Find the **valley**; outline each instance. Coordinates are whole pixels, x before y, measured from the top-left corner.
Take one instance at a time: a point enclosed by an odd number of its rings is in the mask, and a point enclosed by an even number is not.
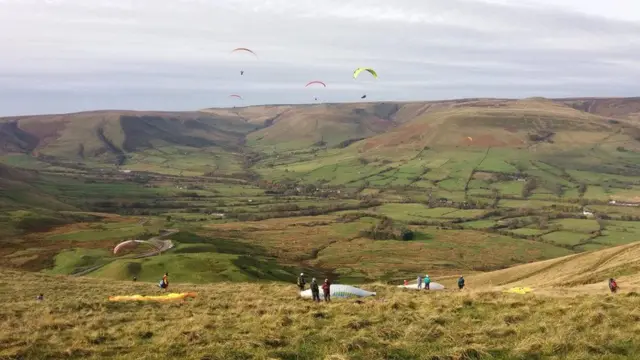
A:
[[[426,271],[438,277],[472,274],[635,242],[640,231],[640,127],[635,115],[640,99],[552,99],[533,98],[520,100],[472,99],[439,102],[334,104],[213,109],[182,113],[112,111],[8,118],[0,119],[0,165],[2,241],[0,256],[10,268],[122,280],[134,277],[153,282],[164,269],[177,274],[175,281],[202,283],[221,281],[294,281],[299,270],[353,284],[381,281],[395,284]],[[165,229],[178,229],[170,238],[177,246],[160,256],[141,259],[119,258],[110,252],[121,240],[152,238]]]

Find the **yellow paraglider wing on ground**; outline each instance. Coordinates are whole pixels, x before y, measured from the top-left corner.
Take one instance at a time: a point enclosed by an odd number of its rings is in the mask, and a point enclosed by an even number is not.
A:
[[[189,292],[187,293],[171,293],[164,295],[153,296],[133,295],[111,296],[107,299],[110,301],[168,301],[183,300],[187,298],[195,298],[197,293]]]
[[[355,80],[361,72],[366,71],[370,73],[373,77],[377,79],[378,77],[378,76],[375,70],[371,68],[356,68],[358,69],[354,70],[353,77]]]
[[[503,291],[507,293],[525,294],[532,291],[532,289],[528,287],[516,287]]]

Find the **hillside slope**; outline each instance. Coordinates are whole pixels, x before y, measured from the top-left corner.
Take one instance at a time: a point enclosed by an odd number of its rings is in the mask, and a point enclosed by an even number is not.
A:
[[[0,119],[0,149],[4,153],[26,153],[44,157],[49,157],[77,161],[93,161],[123,164],[128,154],[153,149],[161,149],[167,146],[193,148],[214,147],[236,151],[240,149],[245,134],[258,127],[233,118],[194,112],[174,113],[158,112],[108,111],[84,112],[83,113],[6,118]]]
[[[564,271],[586,259],[599,260],[599,269],[636,263],[638,244],[559,260],[559,265],[551,270],[548,261],[467,278],[469,287],[479,289],[482,277],[507,280],[513,276],[527,275],[531,282],[521,280],[522,285],[540,284],[531,295],[503,294],[499,289],[427,291],[404,290],[379,284],[365,285],[364,289],[377,292],[376,296],[358,301],[333,299],[331,303],[318,304],[298,298],[295,286],[275,283],[249,283],[205,285],[181,284],[179,278],[172,278],[171,290],[177,292],[196,291],[197,298],[178,304],[137,303],[115,303],[107,301],[108,296],[133,294],[156,295],[160,293],[155,283],[123,282],[28,273],[0,269],[4,291],[0,292],[0,343],[0,357],[17,358],[169,359],[178,357],[185,359],[442,359],[633,359],[640,350],[640,342],[637,337],[640,300],[629,279],[638,279],[638,267],[620,277],[621,293],[609,296],[605,285],[599,285],[581,296],[567,296],[552,288],[554,296],[547,296],[546,287],[556,281],[565,282],[568,278]],[[35,302],[35,296],[44,293],[44,302]],[[571,276],[578,280],[584,277],[574,270]],[[546,276],[548,281],[532,280]],[[521,275],[508,275],[510,270]],[[540,272],[540,266],[550,271]]]
[[[576,291],[599,292],[606,289],[607,280],[612,277],[617,279],[621,287],[627,291],[636,290],[640,285],[640,243],[636,242],[630,244],[593,252],[589,252],[523,265],[470,277],[469,284],[474,289],[490,288],[494,286],[507,288],[508,287],[523,286],[546,289],[558,287],[563,288],[569,288]]]
[[[73,207],[63,203],[54,197],[33,186],[35,182],[40,180],[40,176],[36,173],[32,171],[23,170],[2,164],[0,164],[0,206],[4,211],[33,208],[33,207],[52,210],[74,210]]]
[[[312,145],[327,145],[331,147],[383,133],[399,125],[410,121],[425,114],[453,107],[459,104],[479,99],[462,99],[456,100],[417,102],[392,102],[292,105],[257,106],[250,107],[227,109],[204,109],[203,112],[224,116],[234,116],[247,122],[266,127],[248,136],[248,145],[260,148],[273,148],[277,150],[285,150],[306,148]]]
[[[368,139],[360,144],[362,151],[379,150],[402,147],[421,149],[425,147],[494,147],[527,148],[537,145],[543,145],[548,148],[563,149],[597,144],[618,133],[626,137],[618,142],[635,140],[623,130],[625,124],[607,122],[604,118],[586,113],[545,99],[515,100],[483,100],[466,102],[452,105],[448,108],[429,112],[418,117],[389,132]]]
[[[640,120],[640,98],[636,97],[631,98],[576,98],[558,99],[554,101],[565,104],[582,111],[606,117],[623,119]]]

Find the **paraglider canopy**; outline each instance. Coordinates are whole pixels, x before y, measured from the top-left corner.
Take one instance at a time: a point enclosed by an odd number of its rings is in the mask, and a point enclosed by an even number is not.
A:
[[[241,47],[237,48],[236,48],[231,51],[232,53],[237,52],[248,52],[252,54],[257,58],[258,58],[257,54],[253,51],[247,48]]]
[[[337,284],[336,285],[332,284],[330,287],[330,294],[332,298],[349,298],[364,297],[375,296],[377,292],[371,292],[355,287],[347,285]],[[312,290],[308,289],[299,293],[302,298],[312,298]],[[325,282],[329,281],[326,278]]]
[[[116,245],[113,250],[113,255],[117,255],[119,251],[125,248],[133,248],[139,244],[148,244],[153,246],[153,244],[148,241],[142,240],[126,240]]]
[[[324,82],[316,80],[317,81],[311,81],[306,84],[305,87],[307,87],[313,84],[319,84],[323,86],[324,87],[326,87],[326,84]]]
[[[242,100],[243,98],[239,95],[235,94],[232,94],[228,96],[231,97],[237,98]]]
[[[367,68],[362,67],[355,69],[353,73],[353,78],[356,79],[359,75],[361,73],[364,71],[369,72],[373,77],[377,79],[378,77],[378,76],[375,70],[371,68]]]

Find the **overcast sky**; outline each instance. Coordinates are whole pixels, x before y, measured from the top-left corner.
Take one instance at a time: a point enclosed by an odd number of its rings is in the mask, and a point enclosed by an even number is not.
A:
[[[634,96],[640,94],[640,0],[145,0],[0,0],[0,115],[34,114],[98,109],[191,110],[207,107],[275,103],[310,103],[316,97],[325,102],[358,101],[364,93],[368,100],[426,100],[471,97],[503,97]],[[366,72],[353,81],[352,71],[359,66],[376,68],[380,78],[374,81]],[[245,52],[230,53],[235,47],[247,47],[258,53],[258,59]],[[323,80],[328,88],[304,85],[311,80]],[[227,97],[239,93],[244,100]]]

